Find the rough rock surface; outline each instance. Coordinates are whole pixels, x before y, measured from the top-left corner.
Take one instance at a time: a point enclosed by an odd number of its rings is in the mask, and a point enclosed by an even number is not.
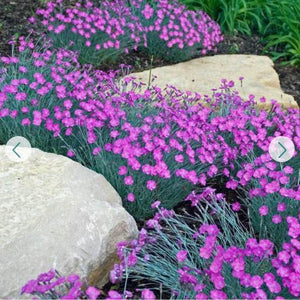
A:
[[[271,99],[275,99],[286,108],[291,107],[298,108],[297,104],[293,97],[284,93],[281,89],[278,75],[274,69],[274,65],[271,59],[266,56],[246,55],[217,55],[213,56],[204,57],[173,65],[152,69],[152,75],[157,76],[153,84],[163,88],[168,84],[173,85],[180,90],[196,92],[202,95],[212,95],[211,88],[219,88],[222,78],[236,82],[234,89],[238,90],[243,98],[247,99],[250,94],[255,95],[255,99],[260,107],[269,107]],[[130,74],[130,76],[134,76],[139,80],[147,84],[149,80],[149,70],[143,72]],[[265,104],[259,101],[260,97],[265,97],[267,100]],[[239,76],[244,77],[242,85],[239,80]]]
[[[100,285],[104,283],[111,268],[116,261],[116,243],[136,237],[137,233],[137,227],[135,221],[125,210],[122,206],[120,197],[104,177],[63,156],[46,153],[34,148],[29,159],[22,163],[15,163],[6,159],[4,146],[0,146],[0,217],[0,298],[10,297],[20,298],[19,290],[29,279],[34,279],[41,273],[45,272],[54,267],[63,275],[74,273],[87,278],[90,285]]]

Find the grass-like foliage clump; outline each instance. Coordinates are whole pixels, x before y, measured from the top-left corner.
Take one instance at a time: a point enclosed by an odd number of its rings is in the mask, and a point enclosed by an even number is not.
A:
[[[47,7],[38,9],[38,24],[46,30],[48,38],[51,38],[54,48],[62,47],[79,52],[79,63],[91,63],[98,66],[120,61],[120,56],[134,50],[143,51],[146,55],[172,62],[177,62],[189,59],[198,54],[205,54],[210,50],[216,50],[216,45],[222,38],[219,25],[204,12],[188,10],[185,5],[177,1],[170,1],[156,0],[149,3],[143,0],[118,1],[120,0],[96,2],[87,1],[83,4],[78,2],[73,6],[67,8],[61,0],[47,2]],[[32,17],[31,22],[37,22]]]
[[[152,216],[151,204],[159,199],[165,208],[172,208],[181,201],[196,187],[206,186],[210,182],[221,181],[225,183],[227,188],[235,189],[239,183],[243,186],[251,183],[251,174],[255,173],[258,179],[270,173],[271,180],[259,180],[260,186],[249,190],[255,196],[264,196],[264,192],[279,193],[283,196],[287,194],[294,196],[299,160],[293,158],[290,165],[296,167],[288,179],[280,164],[274,162],[271,170],[268,166],[265,172],[257,172],[266,164],[272,160],[267,150],[273,136],[284,135],[291,138],[299,150],[299,111],[294,109],[283,112],[274,101],[274,108],[272,112],[260,111],[254,108],[254,99],[244,102],[237,93],[230,90],[234,83],[223,80],[220,91],[205,99],[206,107],[199,102],[200,95],[182,92],[171,86],[164,91],[154,86],[141,92],[138,88],[142,85],[130,77],[120,80],[117,71],[107,73],[93,68],[87,65],[80,68],[75,54],[69,50],[45,50],[31,49],[33,45],[31,41],[21,40],[21,47],[25,47],[18,57],[3,58],[3,79],[0,85],[1,91],[0,98],[1,104],[0,119],[1,125],[0,139],[4,143],[14,135],[20,135],[29,139],[34,147],[47,151],[68,155],[82,164],[104,175],[122,197],[125,208],[138,220]],[[286,178],[278,181],[279,176]]]
[[[271,1],[267,0],[253,0],[249,1],[245,0],[181,0],[188,8],[196,11],[200,9],[205,12],[220,25],[222,32],[233,35],[237,33],[245,34],[249,35],[253,34],[257,34],[261,37],[265,44],[265,51],[270,53],[274,60],[281,59],[284,64],[288,64],[300,66],[300,1],[296,0],[275,0]]]
[[[264,225],[272,225],[266,218],[267,213],[262,209],[259,210],[260,214],[258,225],[260,232],[245,223],[239,212],[240,208],[234,203],[231,208],[222,194],[216,194],[214,189],[207,188],[197,194],[193,192],[185,201],[191,202],[192,214],[177,214],[173,211],[160,208],[159,201],[152,206],[159,210],[153,219],[147,221],[146,227],[141,230],[138,239],[127,244],[123,243],[119,244],[119,256],[122,264],[116,264],[111,273],[111,279],[113,283],[123,280],[124,296],[128,279],[139,280],[146,278],[152,283],[153,290],[156,294],[163,293],[173,299],[287,299],[300,296],[299,279],[299,235],[299,201],[295,205],[295,210],[291,211],[286,210],[284,204],[273,199],[278,208],[277,215],[282,217],[282,222],[276,223],[276,229],[280,232],[284,230],[286,234],[276,246],[271,238],[274,233],[270,230],[262,234]],[[246,214],[253,214],[249,210]]]

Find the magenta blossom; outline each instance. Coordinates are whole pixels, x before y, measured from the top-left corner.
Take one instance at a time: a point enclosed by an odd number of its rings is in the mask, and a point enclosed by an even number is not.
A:
[[[178,262],[180,262],[180,263],[184,261],[186,259],[188,252],[186,250],[183,250],[179,251],[176,255]]]
[[[259,210],[259,214],[262,216],[266,216],[268,213],[268,207],[264,205],[260,207]]]
[[[156,188],[156,184],[154,180],[151,180],[147,181],[147,188],[150,190],[154,190]]]
[[[142,292],[142,299],[147,300],[154,300],[156,299],[155,295],[152,291],[148,289],[144,289]]]

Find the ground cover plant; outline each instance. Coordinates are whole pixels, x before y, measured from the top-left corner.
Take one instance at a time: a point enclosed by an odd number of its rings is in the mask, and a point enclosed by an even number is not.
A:
[[[284,202],[276,202],[277,214],[272,217],[283,217],[282,222],[273,221],[279,231],[284,230],[286,235],[278,246],[271,239],[263,238],[263,223],[268,213],[267,206],[263,206],[259,209],[260,215],[260,233],[255,237],[255,230],[249,231],[238,218],[239,206],[236,202],[230,207],[223,195],[217,194],[213,188],[205,188],[199,193],[192,192],[186,199],[193,208],[193,214],[180,215],[171,210],[167,210],[161,207],[159,200],[153,204],[153,208],[158,210],[153,219],[148,220],[145,228],[141,229],[138,239],[130,242],[123,242],[118,244],[118,254],[121,260],[121,264],[116,264],[110,275],[111,281],[115,286],[121,282],[121,294],[113,289],[105,293],[95,290],[106,299],[134,299],[142,290],[142,299],[154,299],[158,298],[183,299],[287,299],[298,297],[300,293],[299,276],[299,252],[300,248],[299,239],[299,202],[296,202],[297,209],[293,210],[290,215],[286,211],[287,207]],[[147,278],[152,285],[141,285],[134,291],[127,290],[128,280],[143,280]],[[31,281],[24,287],[23,291],[32,287],[38,292],[37,281]],[[51,290],[51,285],[47,284],[44,289]],[[74,289],[67,294],[74,295]],[[43,297],[43,292],[38,295]]]
[[[283,112],[274,100],[272,111],[257,110],[252,96],[246,101],[242,100],[237,93],[231,90],[235,86],[232,81],[223,80],[219,91],[215,91],[214,96],[205,98],[206,106],[199,103],[200,95],[181,92],[174,87],[168,87],[164,93],[154,86],[143,92],[139,91],[140,83],[131,78],[120,80],[117,72],[104,72],[88,66],[81,67],[74,53],[64,50],[37,49],[32,41],[21,40],[19,57],[2,57],[1,104],[1,140],[5,143],[11,135],[22,135],[33,141],[36,148],[66,155],[105,175],[122,197],[125,208],[138,220],[153,215],[153,204],[160,200],[163,206],[171,208],[188,197],[195,207],[199,201],[197,197],[202,186],[207,186],[214,180],[230,189],[241,189],[246,197],[232,207],[237,212],[242,206],[247,207],[247,221],[241,234],[245,236],[244,242],[251,238],[256,238],[260,241],[268,240],[275,249],[270,255],[288,247],[289,234],[298,228],[297,221],[299,193],[299,159],[295,158],[285,165],[274,162],[268,154],[268,145],[274,136],[282,135],[289,136],[295,144],[297,156],[300,146],[300,125],[299,110],[291,109]],[[242,220],[230,218],[229,208],[224,203],[225,207],[213,207],[214,215],[225,216],[225,220],[211,219],[209,213],[202,211],[201,216],[205,223],[221,226],[229,218],[231,225]],[[297,279],[293,285],[283,280],[283,295],[298,295]],[[175,297],[191,292],[189,280],[195,283],[195,279],[183,279],[186,288],[170,292]],[[246,289],[241,297],[252,297],[268,293],[255,285],[256,292]],[[225,297],[226,293],[215,287],[201,294],[213,297]],[[154,219],[147,222],[148,227],[162,229],[159,225],[160,215],[155,215]],[[190,269],[183,268],[173,274],[191,278]],[[272,227],[280,227],[279,235],[267,229]],[[293,234],[293,247],[297,248],[297,234]],[[263,275],[252,274],[260,283]],[[273,276],[284,277],[282,273],[273,271]],[[164,208],[164,216],[174,215]],[[226,242],[220,245],[226,250],[230,242]],[[49,292],[54,285],[47,285],[44,290]],[[274,266],[268,262],[268,267],[279,268],[280,262]],[[233,238],[231,230],[227,230],[229,239]],[[135,263],[126,266],[128,273]],[[70,288],[66,291],[75,293],[75,289]],[[80,296],[78,282],[76,295]],[[112,169],[105,167],[114,162]],[[297,263],[293,272],[297,276]],[[113,290],[109,294],[118,297]],[[183,229],[176,229],[179,235]],[[135,251],[132,260],[136,262]],[[174,196],[174,188],[179,190]],[[215,203],[215,199],[205,204]],[[235,284],[240,284],[234,279]]]
[[[143,84],[132,77],[122,78],[131,68],[123,64],[119,70],[105,72],[90,65],[83,65],[77,47],[81,47],[83,40],[78,40],[73,49],[56,48],[48,36],[40,41],[22,37],[14,42],[13,55],[0,57],[0,142],[4,144],[14,135],[26,136],[33,146],[45,151],[65,155],[104,175],[121,196],[124,206],[141,225],[139,238],[128,243],[123,242],[118,245],[119,262],[110,273],[111,284],[107,288],[89,287],[87,282],[76,275],[62,276],[53,269],[24,285],[20,292],[41,298],[68,299],[128,299],[182,298],[211,299],[241,298],[246,299],[288,299],[300,296],[300,206],[300,158],[300,115],[297,109],[282,110],[274,99],[270,110],[259,110],[256,106],[258,101],[265,102],[265,98],[256,99],[253,95],[243,100],[234,89],[234,82],[223,78],[219,89],[213,89],[213,95],[202,97],[197,93],[183,92],[171,85],[162,90],[152,81],[146,90],[142,90]],[[294,157],[286,163],[274,162],[268,152],[269,144],[275,136],[290,137],[296,147]],[[153,13],[165,12],[163,23],[173,26],[171,15],[167,15],[168,2],[160,1],[156,11],[141,0],[130,3],[143,8],[143,16],[150,22]],[[86,2],[85,6],[70,7],[68,13],[85,18],[93,18],[94,3]],[[105,15],[112,22],[120,11],[120,7],[113,7],[106,1],[99,12],[109,9]],[[47,18],[61,2],[51,3],[40,14]],[[141,16],[131,8],[129,16],[139,21]],[[133,28],[150,26],[140,22]],[[58,12],[54,18],[66,20]],[[228,191],[234,191],[234,198],[230,198]],[[183,13],[179,5],[177,14]]]
[[[186,6],[177,1],[154,1],[136,0],[134,1],[129,1],[130,9],[134,15],[136,15],[142,24],[146,39],[146,43],[142,49],[147,55],[162,58],[168,62],[178,62],[187,60],[195,56],[204,55],[209,51],[217,51],[216,46],[222,39],[219,25],[211,20],[207,14],[201,11],[196,11],[188,10]]]
[[[214,189],[206,188],[200,194],[192,193],[186,200],[191,201],[192,205],[197,213],[193,215],[179,215],[174,212],[161,208],[159,203],[153,205],[159,209],[154,218],[147,222],[147,227],[141,231],[138,239],[127,246],[123,244],[119,244],[119,255],[122,261],[120,265],[116,264],[111,273],[111,280],[115,282],[121,279],[131,277],[138,279],[143,276],[152,279],[155,293],[159,293],[159,283],[163,283],[163,287],[172,298],[179,299],[258,299],[273,299],[279,295],[286,298],[299,296],[299,270],[292,268],[299,264],[291,261],[299,256],[289,256],[290,250],[295,254],[299,249],[298,235],[292,230],[299,225],[298,219],[299,205],[287,219],[287,224],[276,223],[279,228],[288,225],[288,237],[282,239],[286,242],[277,248],[269,238],[253,237],[254,232],[249,231],[239,220],[236,213],[240,209],[235,205],[230,206],[225,200],[223,194],[216,194]],[[287,273],[282,273],[284,268],[292,276],[293,280],[287,280]],[[285,210],[282,203],[278,203],[280,214]],[[267,215],[261,210],[261,220]],[[289,258],[293,267],[289,268]]]
[[[220,93],[215,93],[215,100],[206,108],[198,102],[199,95],[186,95],[172,87],[168,88],[165,95],[155,86],[140,94],[135,90],[124,91],[132,79],[128,78],[121,84],[116,80],[117,72],[106,73],[98,70],[94,71],[71,69],[72,63],[78,66],[75,55],[65,50],[41,53],[32,51],[30,42],[23,41],[24,49],[20,58],[1,58],[6,65],[5,77],[1,84],[2,119],[3,125],[2,139],[5,143],[9,137],[17,134],[25,136],[38,148],[72,157],[84,165],[104,175],[119,193],[124,201],[124,206],[138,220],[152,215],[151,204],[157,199],[162,199],[165,208],[172,208],[189,194],[193,185],[205,185],[211,178],[223,175],[229,177],[228,186],[235,186],[238,182],[230,173],[238,169],[233,166],[239,155],[243,157],[253,151],[266,151],[268,141],[266,129],[278,125],[277,135],[286,129],[280,123],[285,122],[288,127],[299,128],[297,110],[291,110],[289,115],[280,117],[279,107],[272,113],[279,124],[268,121],[269,116],[263,114],[259,118],[251,101],[244,103],[236,93],[228,92],[233,83],[224,81]],[[299,144],[295,128],[289,135]],[[178,188],[180,192],[174,196],[171,187]],[[239,127],[234,128],[238,121]],[[21,69],[27,72],[17,72]],[[213,101],[208,98],[205,102]]]
[[[150,3],[142,0],[134,1],[107,1],[97,2],[87,1],[83,4],[77,2],[75,6],[65,7],[62,1],[58,0],[47,2],[47,8],[37,10],[37,15],[42,17],[37,19],[39,25],[45,28],[48,37],[52,39],[54,47],[67,47],[71,50],[79,51],[79,62],[84,63],[90,63],[98,65],[112,63],[119,60],[121,54],[134,50],[140,49],[149,57],[153,56],[173,62],[186,60],[198,54],[205,54],[210,50],[216,50],[216,45],[222,38],[219,25],[206,14],[200,11],[195,12],[187,9],[184,5],[176,1],[165,1],[157,0]],[[33,17],[31,22],[36,23]]]

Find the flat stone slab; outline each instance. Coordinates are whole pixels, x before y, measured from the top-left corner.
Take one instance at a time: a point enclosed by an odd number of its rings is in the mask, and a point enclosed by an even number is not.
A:
[[[135,221],[124,209],[119,195],[102,175],[88,169],[68,158],[63,156],[43,152],[34,148],[30,157],[26,162],[18,163],[10,161],[5,154],[5,146],[0,146],[0,247],[0,298],[20,298],[20,288],[31,279],[36,279],[39,274],[55,268],[64,276],[74,273],[87,278],[89,283],[93,285],[100,285],[104,283],[110,270],[116,261],[116,244],[121,241],[134,239],[138,233]]]
[[[153,84],[163,89],[167,85],[172,85],[182,91],[187,91],[196,92],[203,96],[204,95],[212,96],[212,89],[220,87],[221,79],[233,80],[236,83],[234,89],[239,91],[241,97],[247,100],[250,94],[255,95],[255,99],[259,107],[269,107],[271,98],[280,103],[285,108],[291,107],[298,108],[297,104],[292,96],[284,93],[281,89],[278,75],[274,69],[274,65],[271,59],[266,56],[244,55],[216,55],[194,59],[189,61],[173,65],[152,69],[152,75],[157,76]],[[137,73],[133,73],[128,76],[135,76],[138,80],[148,84],[150,70]],[[266,97],[266,103],[260,103],[259,98]],[[238,77],[244,77],[242,87]]]

